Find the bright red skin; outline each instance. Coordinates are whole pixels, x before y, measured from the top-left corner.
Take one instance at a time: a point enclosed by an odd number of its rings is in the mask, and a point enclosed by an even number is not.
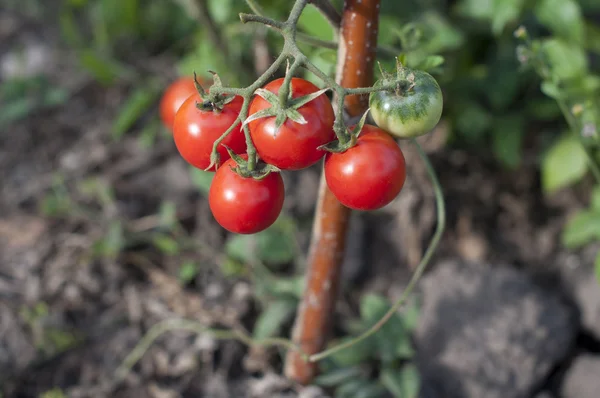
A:
[[[181,106],[189,97],[197,92],[193,79],[188,77],[184,77],[176,80],[167,87],[160,101],[159,108],[160,117],[163,123],[167,128],[172,129],[176,113]]]
[[[306,119],[307,124],[299,124],[288,118],[277,132],[275,125],[275,117],[261,118],[249,124],[251,136],[260,158],[267,163],[286,170],[299,170],[313,165],[325,155],[324,151],[316,149],[317,147],[335,140],[333,125],[335,117],[331,103],[325,94],[318,97],[298,109],[299,113]],[[292,97],[295,98],[319,91],[315,85],[301,78],[292,78]],[[256,95],[249,108],[249,115],[270,107],[270,103]],[[283,83],[284,79],[280,78],[269,83],[263,88],[276,94]]]
[[[259,232],[269,227],[276,221],[282,209],[284,201],[284,185],[280,173],[271,173],[261,180],[241,177],[230,169],[236,166],[234,160],[230,159],[216,171],[209,192],[209,205],[214,217],[221,226],[231,232],[242,234],[251,234]]]
[[[342,153],[327,153],[324,164],[324,171],[327,184],[331,191],[340,202],[347,207],[357,210],[375,210],[388,204],[400,193],[406,178],[406,168],[405,159],[402,152],[395,141],[384,131],[375,126],[365,125],[359,137],[355,146]]]
[[[198,92],[189,97],[183,104],[176,115],[173,130],[173,135],[176,146],[181,156],[190,164],[197,168],[204,170],[210,165],[210,156],[214,142],[237,120],[243,101],[242,97],[237,97],[231,102],[225,105],[220,112],[208,111],[200,111],[195,104],[203,102]],[[236,153],[242,153],[246,151],[246,144],[243,132],[239,127],[235,127],[217,148],[221,164],[231,157],[224,146],[228,146]],[[214,165],[209,171],[215,171]]]

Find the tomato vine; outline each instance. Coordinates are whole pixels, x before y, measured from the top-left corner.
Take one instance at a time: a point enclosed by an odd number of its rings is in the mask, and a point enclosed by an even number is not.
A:
[[[393,191],[380,193],[375,197],[358,203],[350,201],[347,206],[362,209],[374,209],[389,203],[399,192],[404,182],[405,174],[404,157],[393,139],[377,127],[365,125],[368,109],[356,126],[348,126],[346,122],[345,105],[349,96],[362,96],[386,91],[391,96],[401,91],[407,96],[414,86],[414,75],[399,66],[396,76],[388,75],[383,81],[370,87],[345,87],[320,69],[298,48],[297,40],[311,40],[297,31],[297,23],[305,7],[311,3],[324,13],[329,21],[335,26],[338,17],[328,1],[295,0],[287,20],[282,22],[266,17],[254,0],[245,0],[255,14],[240,14],[241,23],[260,23],[278,32],[285,39],[280,53],[266,71],[246,88],[224,87],[219,76],[213,71],[213,85],[206,91],[196,80],[198,93],[187,101],[195,101],[197,110],[220,119],[235,100],[240,113],[223,132],[224,126],[214,129],[223,134],[217,137],[211,136],[209,142],[214,140],[207,170],[217,168],[215,179],[222,180],[222,184],[236,184],[236,188],[210,193],[211,210],[218,207],[217,216],[230,232],[252,233],[271,224],[278,215],[283,203],[283,183],[279,175],[268,175],[281,169],[273,165],[261,162],[252,134],[252,123],[263,117],[275,117],[275,130],[279,130],[288,118],[299,124],[307,123],[299,109],[330,90],[334,93],[333,123],[329,116],[325,117],[335,136],[335,140],[323,143],[317,148],[324,153],[329,152],[327,160],[340,159],[352,149],[363,151],[375,137],[380,149],[389,148],[394,171],[380,178],[385,179],[384,183],[372,179],[374,190],[389,185]],[[356,338],[320,352],[307,352],[295,341],[280,339],[255,341],[242,331],[228,331],[208,329],[198,323],[185,320],[174,321],[158,325],[147,334],[127,358],[120,370],[121,376],[138,361],[155,338],[170,330],[183,329],[198,332],[212,332],[218,337],[238,339],[249,344],[282,346],[297,354],[307,363],[315,363],[342,349],[348,348],[378,331],[404,303],[413,290],[436,249],[445,227],[445,206],[441,187],[429,159],[416,140],[412,139],[432,181],[437,207],[438,223],[430,244],[403,294],[377,323]],[[293,84],[294,74],[302,67],[320,79],[326,89],[309,88],[299,98]],[[227,139],[241,125],[246,146],[246,155],[227,148],[231,158],[220,169],[222,148]],[[261,189],[269,190],[268,207],[249,199],[250,193],[241,186],[262,185]],[[267,90],[269,80],[283,65],[287,65],[284,80],[277,83],[277,93]],[[244,207],[247,226],[232,222],[232,210]],[[260,107],[251,112],[251,104],[260,97],[270,103],[272,108]],[[302,168],[315,162],[311,158],[289,168]],[[440,119],[438,114],[426,123],[428,130]],[[359,135],[364,125],[366,132],[364,141]],[[347,182],[342,182],[337,190],[342,192]],[[441,93],[438,106],[441,114]],[[372,151],[367,150],[367,156],[373,156]]]

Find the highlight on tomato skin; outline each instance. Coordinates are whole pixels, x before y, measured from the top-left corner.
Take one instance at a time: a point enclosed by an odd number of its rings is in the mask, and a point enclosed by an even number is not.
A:
[[[394,139],[385,131],[372,125],[364,125],[362,131],[357,140],[356,145],[341,153],[328,153],[325,158],[324,167],[325,178],[329,188],[336,198],[345,206],[355,210],[375,210],[385,206],[398,196],[404,185],[406,177],[406,167],[404,155]]]
[[[283,170],[300,170],[315,164],[324,156],[325,152],[316,148],[336,139],[333,129],[333,125],[335,117],[332,105],[328,97],[323,94],[318,97],[296,109],[306,120],[307,124],[299,124],[289,119],[277,130],[276,125],[276,117],[272,116],[258,119],[250,122],[249,126],[252,140],[261,159]],[[319,88],[309,81],[295,77],[291,79],[292,98],[296,98],[317,92]],[[248,111],[250,116],[272,106],[269,102],[259,96],[255,96]],[[262,88],[277,94],[284,81],[282,77],[267,84]]]
[[[173,129],[173,137],[177,149],[186,162],[199,169],[206,170],[210,165],[210,157],[214,143],[232,124],[238,123],[217,148],[221,164],[231,157],[224,146],[229,147],[235,154],[246,153],[246,143],[243,131],[238,127],[242,124],[237,120],[244,101],[238,96],[228,103],[218,112],[211,110],[201,110],[197,108],[197,104],[203,101],[197,92],[187,99],[176,114]],[[209,171],[215,171],[217,167],[213,166]]]
[[[253,234],[264,230],[272,225],[281,213],[284,201],[284,182],[279,172],[272,172],[262,179],[258,180],[250,177],[246,178],[239,175],[231,169],[237,165],[233,159],[229,159],[218,169],[214,176],[209,192],[209,205],[214,218],[222,227],[231,232],[241,234]]]
[[[165,127],[172,129],[176,114],[179,109],[188,98],[197,92],[193,78],[187,77],[181,77],[170,84],[164,92],[159,104],[159,112],[161,120]]]

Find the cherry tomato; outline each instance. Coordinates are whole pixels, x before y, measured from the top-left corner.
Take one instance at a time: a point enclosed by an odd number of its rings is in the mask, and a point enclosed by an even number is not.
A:
[[[383,130],[377,127],[365,124],[357,140],[356,145],[341,153],[328,153],[325,158],[324,171],[327,184],[334,195],[343,205],[356,210],[372,210],[380,208],[391,202],[400,192],[404,184],[406,176],[405,159],[402,152],[392,137]]]
[[[284,201],[284,186],[281,174],[272,172],[262,179],[245,178],[239,175],[232,170],[236,165],[233,159],[229,159],[218,169],[214,176],[209,192],[209,205],[214,217],[221,226],[231,232],[242,234],[251,234],[259,232],[271,226],[277,219],[282,209]]]
[[[300,107],[298,111],[306,120],[307,124],[299,124],[288,118],[277,131],[275,117],[267,117],[252,121],[249,125],[252,139],[259,155],[262,160],[281,169],[296,170],[305,168],[314,164],[324,156],[325,152],[316,148],[334,140],[335,136],[333,129],[334,113],[330,102],[326,95],[322,95]],[[301,78],[292,78],[292,98],[297,98],[320,90],[315,85]],[[250,104],[249,115],[270,107],[270,103],[257,95]],[[269,83],[263,88],[276,94],[283,83],[284,79],[280,78]]]
[[[237,120],[243,101],[242,97],[237,97],[231,102],[225,105],[221,111],[205,110],[199,110],[195,104],[203,102],[201,96],[196,92],[187,99],[176,114],[173,129],[173,135],[176,146],[181,156],[189,163],[195,167],[204,170],[210,165],[210,156],[214,142]],[[224,145],[229,147],[236,153],[242,153],[246,151],[246,144],[244,135],[242,130],[237,125],[218,147],[221,164],[230,157]],[[214,171],[214,166],[209,170]]]
[[[441,90],[436,80],[425,71],[413,70],[405,73],[414,75],[414,81],[411,88],[400,88],[397,93],[395,90],[385,91],[377,91],[370,94],[369,103],[373,119],[379,127],[396,137],[403,138],[415,137],[429,133],[439,122],[443,108],[443,99]],[[376,82],[373,87],[386,86],[394,83],[394,78],[385,78]]]
[[[193,79],[188,77],[182,77],[170,84],[165,91],[160,101],[159,108],[160,117],[163,123],[167,128],[172,129],[176,113],[186,99],[197,92]]]

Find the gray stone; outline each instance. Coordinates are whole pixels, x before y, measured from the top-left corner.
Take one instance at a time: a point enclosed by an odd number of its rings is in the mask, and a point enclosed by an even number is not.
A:
[[[417,358],[424,383],[438,396],[446,398],[528,398],[549,373],[552,367],[566,355],[574,340],[577,326],[571,309],[554,296],[538,288],[527,276],[509,268],[447,262],[438,265],[435,270],[422,281],[423,303],[422,312],[416,335],[418,351]]]
[[[562,387],[562,398],[598,398],[600,395],[600,356],[584,354],[579,356],[575,359],[565,375]]]
[[[594,261],[599,248],[597,245],[590,245],[577,254],[569,252],[560,253],[557,257],[557,262],[561,275],[561,279],[566,287],[566,289],[577,305],[581,314],[581,322],[583,327],[597,338],[600,338],[600,286],[597,280],[594,276]]]

